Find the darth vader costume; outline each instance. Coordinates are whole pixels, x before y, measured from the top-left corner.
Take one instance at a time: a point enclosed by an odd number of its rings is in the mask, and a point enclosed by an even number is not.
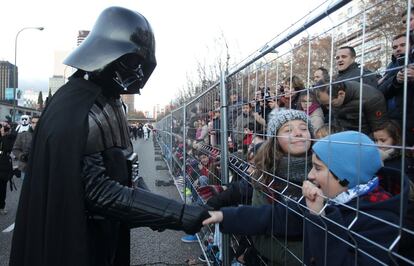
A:
[[[121,93],[139,93],[156,66],[154,37],[148,21],[139,13],[120,7],[109,7],[102,12],[86,40],[65,60],[65,64],[78,69],[65,85],[60,88],[48,104],[39,121],[34,134],[27,175],[24,181],[17,212],[10,259],[10,266],[23,265],[55,266],[60,265],[129,265],[129,228],[147,226],[155,230],[174,229],[192,234],[200,230],[202,221],[209,215],[203,207],[186,205],[151,193],[142,188],[131,188],[131,166],[129,162],[134,156],[129,136],[124,106],[120,99]]]

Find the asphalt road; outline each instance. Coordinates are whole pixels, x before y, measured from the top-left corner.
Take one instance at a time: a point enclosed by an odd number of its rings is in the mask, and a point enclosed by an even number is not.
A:
[[[198,243],[184,243],[179,239],[186,234],[182,232],[169,230],[162,232],[155,232],[148,228],[138,228],[131,230],[131,265],[188,265],[189,260],[192,265],[202,265],[202,263],[197,261],[197,257],[202,253]],[[145,181],[152,192],[181,201],[177,190],[175,186],[156,186],[154,181],[159,180],[169,181],[171,178],[167,170],[156,170],[157,165],[165,166],[164,161],[155,161],[154,144],[151,139],[146,141],[139,139],[133,142],[135,152],[138,154],[140,163],[140,175],[143,176]],[[0,266],[7,266],[12,236],[13,231],[9,228],[13,224],[17,207],[21,184],[21,179],[15,179],[17,190],[11,191],[7,190],[6,207],[10,212],[6,215],[0,215]]]

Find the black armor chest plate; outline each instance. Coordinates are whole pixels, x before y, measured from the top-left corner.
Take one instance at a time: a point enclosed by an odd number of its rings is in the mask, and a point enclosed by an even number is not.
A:
[[[89,112],[88,118],[89,130],[85,154],[91,154],[104,151],[110,148],[117,147],[125,151],[125,155],[131,154],[133,151],[129,136],[129,132],[124,105],[120,99],[109,99],[101,95],[97,99]]]

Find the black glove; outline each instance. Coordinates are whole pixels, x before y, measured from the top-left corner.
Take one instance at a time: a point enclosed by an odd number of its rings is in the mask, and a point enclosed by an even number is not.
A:
[[[184,205],[182,217],[181,219],[182,229],[184,232],[191,235],[196,233],[199,232],[202,226],[203,226],[201,222],[210,217],[209,213],[208,212],[204,207],[193,205]]]
[[[206,203],[207,205],[211,207],[215,210],[219,210],[222,207],[232,206],[236,206],[240,204],[244,204],[248,203],[251,199],[252,193],[252,188],[248,186],[243,186],[240,180],[237,182],[231,183],[227,189],[220,193],[211,197]]]

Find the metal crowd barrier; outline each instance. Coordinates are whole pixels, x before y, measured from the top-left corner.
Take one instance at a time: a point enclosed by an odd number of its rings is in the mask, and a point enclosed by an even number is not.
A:
[[[249,139],[270,139],[273,135],[266,135],[266,120],[274,102],[287,109],[293,108],[291,99],[302,92],[308,98],[319,88],[327,85],[329,89],[329,102],[325,114],[328,134],[333,132],[333,120],[332,89],[338,82],[334,77],[337,72],[335,54],[339,47],[350,46],[355,48],[357,61],[361,67],[358,75],[344,79],[358,81],[359,99],[363,98],[363,88],[370,77],[383,76],[407,67],[412,59],[407,55],[398,67],[386,69],[391,60],[393,37],[399,33],[398,26],[408,39],[410,38],[411,1],[367,1],[327,1],[245,59],[227,72],[222,72],[219,80],[199,95],[174,110],[156,123],[157,134],[156,138],[183,200],[190,204],[205,204],[207,199],[198,193],[198,188],[209,185],[228,186],[237,180],[243,180],[255,188],[267,188],[262,190],[272,202],[290,208],[285,199],[290,189],[302,189],[299,185],[290,181],[290,167],[286,177],[279,176],[273,171],[258,169],[251,158],[256,152],[254,145],[248,143]],[[400,214],[399,223],[391,223],[382,217],[377,217],[361,211],[358,197],[356,208],[347,207],[354,215],[353,221],[346,226],[329,219],[324,221],[325,226],[315,225],[325,231],[326,235],[333,235],[342,242],[350,252],[366,254],[375,264],[386,264],[358,246],[355,237],[361,237],[372,246],[381,249],[396,264],[414,265],[413,259],[398,252],[398,246],[403,235],[413,238],[414,231],[403,223],[405,206],[402,199],[397,208]],[[249,246],[252,240],[243,236],[230,236],[220,234],[215,226],[207,226],[197,235],[209,265],[230,265],[241,244]],[[410,104],[407,100],[413,89],[413,84],[405,71],[404,77],[401,134],[401,143],[378,147],[397,149],[401,155],[401,169],[413,169],[412,160],[413,147],[408,145],[406,132],[410,130],[407,121]],[[395,228],[399,233],[391,245],[385,246],[369,238],[357,235],[352,227],[364,215],[378,223]],[[304,264],[304,244],[299,252],[290,249],[287,237],[276,237],[270,234],[269,249],[273,250],[278,245],[284,247],[284,256],[291,256],[297,264]],[[314,82],[314,72],[320,67],[326,68],[325,85]],[[264,121],[254,118],[254,123],[249,123],[249,116],[243,116],[243,110],[249,103],[252,107],[252,112],[257,113]],[[359,106],[356,130],[362,132],[365,115],[361,100]],[[332,223],[347,232],[347,237],[343,238],[328,230],[328,223]],[[265,257],[258,254],[256,262],[261,265],[272,265],[273,255]],[[307,158],[303,172],[305,177],[312,167],[312,162]],[[290,209],[305,221],[312,222],[301,211]],[[274,189],[273,183],[283,180],[286,184],[283,188]],[[401,171],[400,186],[404,190],[404,171]],[[289,217],[280,217],[288,226]],[[309,141],[317,141],[313,131]],[[410,54],[411,50],[408,44],[404,54]],[[292,162],[294,156],[288,155],[288,164]],[[278,163],[277,158],[271,158],[274,164]],[[408,9],[406,17],[400,15]],[[355,142],[348,145],[360,145]],[[355,164],[348,167],[360,167]],[[307,151],[305,157],[311,154]],[[283,264],[288,262],[278,261]]]

